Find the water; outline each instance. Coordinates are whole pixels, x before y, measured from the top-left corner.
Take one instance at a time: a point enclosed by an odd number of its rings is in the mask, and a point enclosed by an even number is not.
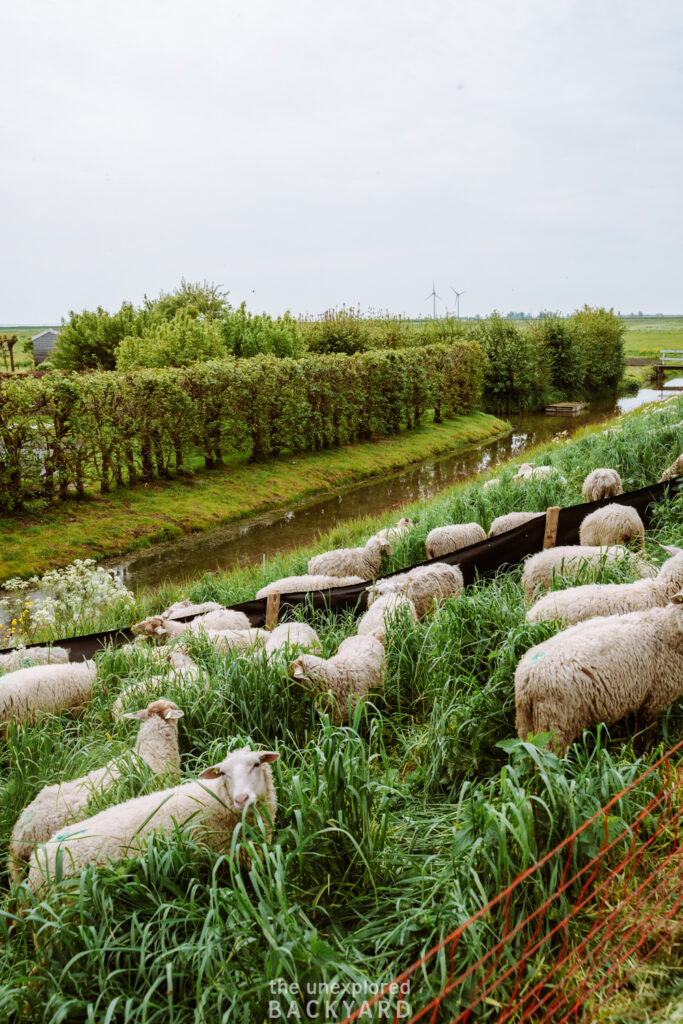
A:
[[[180,583],[205,572],[258,561],[277,552],[307,544],[339,523],[362,516],[382,514],[414,501],[427,500],[453,484],[496,466],[509,458],[522,456],[526,450],[563,432],[570,435],[585,425],[600,422],[649,402],[665,398],[673,388],[683,389],[683,377],[667,383],[667,390],[642,389],[637,395],[595,404],[584,413],[569,417],[529,414],[511,417],[513,432],[507,437],[466,451],[417,464],[402,471],[352,487],[344,488],[286,510],[270,511],[207,531],[192,534],[139,551],[102,562],[103,566],[113,569],[131,591],[154,588],[168,582]]]

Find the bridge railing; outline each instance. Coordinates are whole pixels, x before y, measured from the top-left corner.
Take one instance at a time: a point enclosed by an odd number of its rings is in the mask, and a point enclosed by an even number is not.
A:
[[[683,365],[683,350],[660,350],[660,363],[674,363],[679,365]]]

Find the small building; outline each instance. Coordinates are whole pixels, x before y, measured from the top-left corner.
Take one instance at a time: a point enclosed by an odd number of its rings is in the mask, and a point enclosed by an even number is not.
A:
[[[37,365],[48,359],[54,347],[59,334],[57,329],[49,328],[32,337],[34,363]]]

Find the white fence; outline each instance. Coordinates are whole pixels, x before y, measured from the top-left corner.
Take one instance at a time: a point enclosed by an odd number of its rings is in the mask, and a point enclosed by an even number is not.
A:
[[[662,364],[669,363],[683,365],[683,350],[660,350],[660,361]]]

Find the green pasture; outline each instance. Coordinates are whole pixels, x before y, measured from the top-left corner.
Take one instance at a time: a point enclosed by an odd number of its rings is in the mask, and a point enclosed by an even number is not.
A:
[[[479,581],[417,623],[401,618],[389,628],[385,684],[340,728],[318,714],[308,694],[289,683],[286,656],[273,660],[221,652],[198,636],[190,649],[203,674],[192,684],[171,680],[144,648],[127,653],[112,649],[101,655],[94,698],[81,717],[47,715],[33,727],[10,726],[0,750],[0,865],[14,821],[42,786],[85,773],[130,747],[136,725],[110,716],[117,693],[136,679],[152,698],[162,692],[181,706],[180,743],[183,777],[189,780],[232,748],[248,744],[281,752],[274,772],[279,801],[274,839],[268,844],[259,822],[235,835],[232,853],[218,857],[184,830],[151,840],[143,855],[66,879],[39,900],[10,889],[0,870],[0,1020],[138,1024],[208,1024],[305,1018],[306,989],[328,993],[331,1009],[315,1020],[340,1020],[381,982],[388,982],[577,828],[683,736],[683,700],[675,701],[661,717],[648,747],[634,741],[633,720],[587,730],[563,758],[515,737],[514,672],[522,653],[559,630],[559,622],[527,624],[518,565]],[[565,443],[549,445],[535,453],[536,464],[553,464],[563,473],[519,487],[510,484],[515,464],[497,468],[500,486],[484,490],[480,481],[454,488],[435,499],[404,508],[417,524],[396,546],[385,572],[424,558],[424,537],[437,524],[476,520],[486,528],[494,517],[516,508],[537,511],[581,501],[581,481],[596,466],[615,466],[628,490],[650,483],[680,452],[681,397]],[[408,1000],[413,1014],[442,989],[451,971],[464,972],[498,939],[556,892],[563,870],[553,860],[527,879],[507,906],[486,915],[456,946],[447,947],[412,979]],[[683,939],[675,929],[664,945],[642,945],[653,958],[645,965],[615,957],[609,979],[628,986],[598,1010],[602,1024],[668,1020],[681,990]],[[232,603],[249,597],[268,580],[303,571],[311,553],[360,541],[401,513],[341,525],[306,550],[288,552],[261,565],[213,575],[145,597],[136,612],[159,610],[175,596]],[[556,965],[561,973],[565,944],[576,949],[596,920],[591,906],[557,931],[557,941],[529,958],[475,1014],[477,1021],[495,1021],[517,983],[519,995]],[[634,840],[627,827],[664,779],[637,785],[611,808],[609,824],[614,866]],[[658,542],[683,544],[683,495],[660,504],[647,535],[646,554],[657,565],[666,557]],[[317,629],[326,658],[358,627],[356,614],[314,613],[304,606],[297,612]],[[121,799],[155,786],[154,777],[132,772],[97,801]],[[589,861],[605,835],[602,818],[571,849],[575,869]],[[667,834],[651,843],[638,870],[645,877],[671,852]],[[631,564],[602,571],[602,581],[622,582],[636,578]],[[451,994],[437,1019],[450,1019],[462,1009],[462,988]],[[654,837],[657,821],[653,814],[638,830],[638,843]],[[551,910],[551,924],[570,910],[572,891]],[[240,848],[251,854],[250,869],[237,867]],[[583,1008],[590,1011],[601,996],[584,995]],[[611,880],[616,901],[623,881],[617,873]]]
[[[625,321],[626,330],[625,337],[625,353],[627,357],[650,357],[656,360],[661,349],[678,349],[683,350],[683,317],[677,318],[647,318]]]

